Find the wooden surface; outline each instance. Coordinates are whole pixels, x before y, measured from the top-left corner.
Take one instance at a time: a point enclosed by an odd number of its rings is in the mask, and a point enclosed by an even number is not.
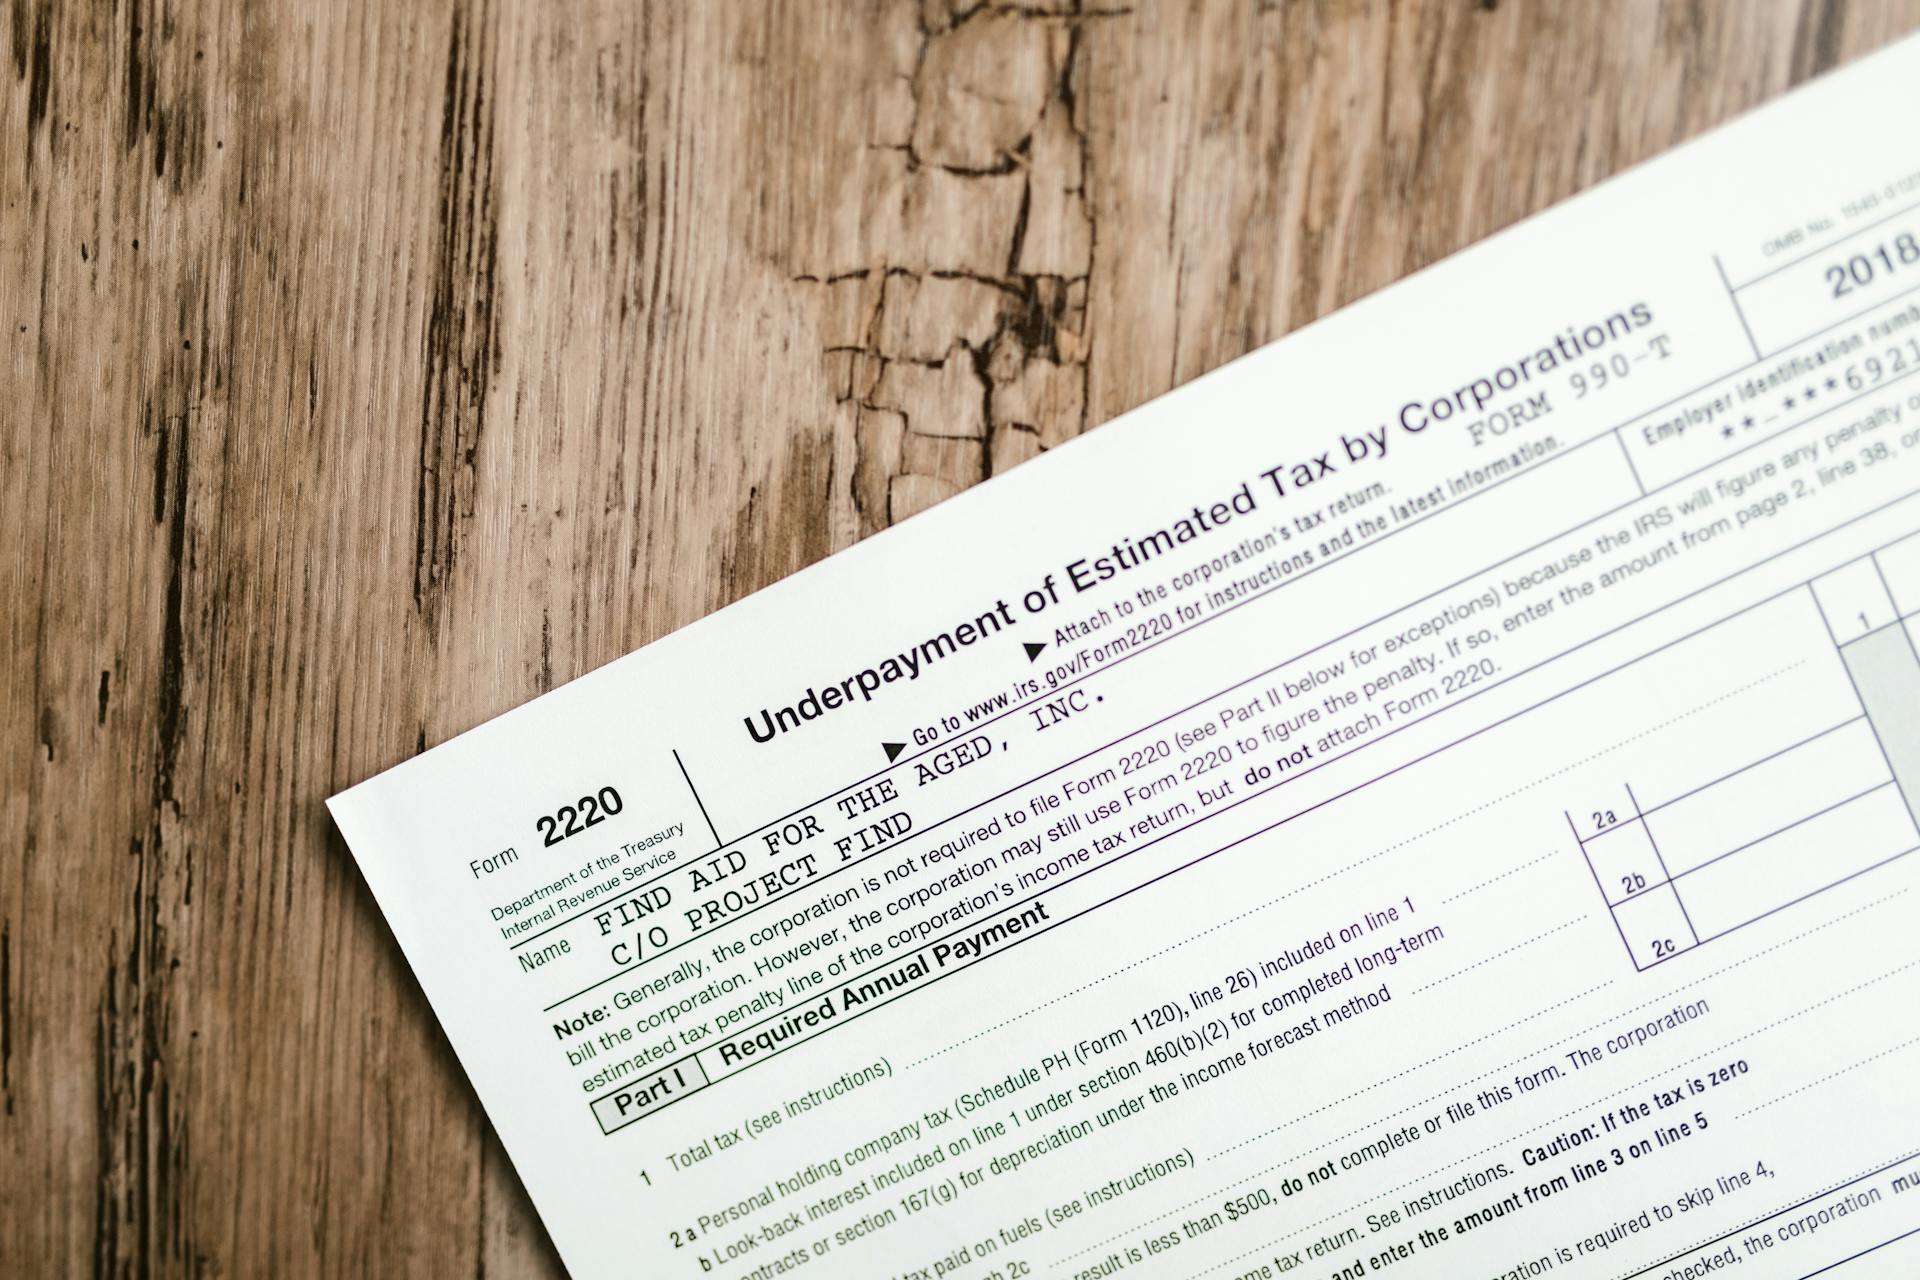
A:
[[[1920,23],[1920,0],[1640,3],[959,4],[716,3],[249,5],[230,0],[10,1],[0,15],[0,1131],[0,1275],[556,1275],[557,1259],[321,803],[324,796],[989,476]]]

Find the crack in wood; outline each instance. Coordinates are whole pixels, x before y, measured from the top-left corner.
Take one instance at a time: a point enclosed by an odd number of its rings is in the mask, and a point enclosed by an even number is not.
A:
[[[362,7],[346,26],[234,0],[131,0],[109,7],[0,1],[0,294],[9,304],[0,478],[7,633],[19,658],[0,673],[0,842],[0,1187],[5,1275],[381,1275],[433,1270],[560,1275],[560,1266],[318,798],[995,473],[1914,26],[1920,2],[1479,7],[1456,2],[1144,6],[1129,14],[1063,0],[761,5]]]
[[[1005,238],[978,258],[940,261],[919,269],[881,260],[793,276],[822,286],[855,281],[863,296],[857,341],[832,341],[823,348],[834,399],[852,408],[856,459],[848,487],[863,533],[894,523],[1085,430],[1087,423],[1086,293],[1096,236],[1087,180],[1092,158],[1078,89],[1084,21],[1123,11],[1088,12],[1078,3],[1058,7],[979,4],[931,21],[923,8],[911,74],[913,112],[903,129],[908,142],[884,148],[903,154],[908,175],[928,168],[969,183],[1017,178],[1017,203]],[[953,207],[929,202],[905,227],[907,235],[937,242]]]
[[[485,5],[457,16],[450,33],[441,117],[436,238],[425,348],[415,520],[414,602],[431,624],[439,616],[474,502],[475,460],[485,431],[488,396],[499,367],[499,319],[497,312],[498,205],[492,65],[494,41],[493,10]]]

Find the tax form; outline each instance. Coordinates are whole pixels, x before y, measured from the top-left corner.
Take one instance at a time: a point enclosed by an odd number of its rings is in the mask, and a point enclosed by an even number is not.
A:
[[[1872,56],[333,798],[330,807],[570,1271],[578,1277],[1201,1278],[1876,1276],[1920,1275],[1920,238],[1920,107],[1920,40]]]

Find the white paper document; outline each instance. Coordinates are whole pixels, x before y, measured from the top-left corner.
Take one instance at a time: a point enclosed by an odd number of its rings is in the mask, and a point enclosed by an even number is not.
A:
[[[1858,63],[336,797],[330,807],[566,1263],[576,1277],[1190,1278],[1920,1276],[1920,206],[1920,41]]]

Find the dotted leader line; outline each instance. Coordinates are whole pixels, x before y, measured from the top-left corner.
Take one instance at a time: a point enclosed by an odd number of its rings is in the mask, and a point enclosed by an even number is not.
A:
[[[1858,1069],[1863,1066],[1920,1043],[1920,1037],[1915,1037],[1899,1043],[1829,1074],[1808,1082],[1792,1090],[1735,1115],[1733,1119],[1738,1120],[1757,1113],[1804,1092]]]
[[[1413,995],[1436,987],[1560,932],[1592,917],[1580,916],[1564,922],[1542,933],[1487,956],[1459,970],[1412,989],[1408,994]]]
[[[1553,1047],[1571,1042],[1622,1018],[1654,1005],[1663,1003],[1682,992],[1867,911],[1872,910],[1909,892],[1908,888],[1902,888],[1835,916],[1819,924],[1713,971],[1703,974],[1689,982],[1669,989],[1647,1000],[1612,1013],[1600,1021],[1572,1033],[1555,1042]],[[1300,1158],[1297,1154],[1279,1162],[1254,1171],[1162,1213],[1140,1221],[1123,1231],[1060,1258],[1053,1265],[1057,1266],[1122,1239],[1143,1227],[1211,1199],[1223,1192],[1283,1167]],[[1309,1120],[1315,1116],[1451,1055],[1454,1050],[1423,1062],[1368,1086],[1325,1103],[1281,1124],[1260,1132],[1211,1156],[1209,1160],[1218,1159],[1233,1151]],[[1355,1136],[1376,1125],[1422,1107],[1453,1092],[1510,1068],[1530,1054],[1500,1064],[1396,1110],[1370,1120],[1367,1124],[1341,1135],[1325,1146]],[[1726,1047],[1723,1043],[1702,1057],[1715,1055]],[[1537,1017],[1560,1005],[1554,1005],[1531,1017]],[[1762,1027],[1746,1034],[1751,1036],[1769,1028]],[[1590,994],[1599,987],[1580,994]]]
[[[1548,859],[1554,856],[1553,852],[1549,851],[1470,887],[1442,899],[1441,906],[1467,896]]]
[[[1610,1014],[1600,1021],[1569,1034],[1547,1047],[1554,1047],[1574,1041],[1631,1014],[1668,1000],[1682,992],[1903,895],[1910,890],[1903,888],[1824,921],[1820,924],[1648,999]],[[1303,1122],[1325,1111],[1354,1099],[1428,1063],[1423,1063],[1393,1076],[1332,1100],[1281,1124],[1265,1130],[1210,1157],[1216,1160],[1234,1150]],[[1376,1119],[1371,1124],[1419,1107],[1510,1068],[1534,1054],[1537,1050],[1497,1065],[1407,1106],[1401,1110]]]
[[[1593,993],[1612,985],[1613,981],[1609,980],[1540,1010],[1514,1023],[1509,1024],[1428,1059],[1413,1065],[1342,1097],[1316,1107],[1283,1124],[1256,1134],[1214,1154],[1210,1159],[1219,1159],[1233,1151],[1312,1118],[1316,1115],[1416,1072],[1475,1045],[1495,1037]],[[1430,1101],[1487,1075],[1505,1069],[1521,1059],[1516,1059],[1508,1063],[1471,1078],[1423,1101]],[[1372,1125],[1414,1108],[1422,1104],[1416,1103],[1398,1111],[1379,1117],[1360,1129],[1352,1132],[1360,1132]],[[1263,1174],[1281,1166],[1276,1165],[1259,1171]]]
[[[1289,1158],[1244,1175],[1194,1199],[1149,1218],[1143,1219],[1116,1235],[1109,1237],[1069,1254],[1064,1255],[1055,1262],[1056,1266],[1130,1235],[1142,1227],[1206,1201],[1231,1188],[1279,1169],[1292,1162],[1297,1156]],[[1426,1061],[1408,1068],[1348,1097],[1355,1097],[1444,1058],[1531,1021],[1565,1005],[1609,986],[1611,981],[1591,988],[1540,1010],[1516,1022],[1495,1030]],[[1345,1099],[1321,1106],[1289,1123],[1297,1123],[1332,1106]],[[1261,1133],[1236,1145],[1242,1146],[1268,1135]],[[1216,1159],[1227,1153],[1223,1151],[1210,1158]]]
[[[1052,998],[906,1064],[908,1071],[1033,1015],[1210,934],[1405,847],[1638,740],[1666,728],[1791,671],[1805,662],[1799,660],[1649,727],[1424,830],[1203,929]]]
[[[1392,1195],[1568,1119],[1610,1100],[1632,1092],[1655,1080],[1667,1077],[1673,1072],[1701,1061],[1720,1056],[1729,1046],[1754,1037],[1916,966],[1920,960],[1914,960],[1721,1044],[1699,1055],[1673,1063],[1623,1088],[1598,1096],[1556,1116],[1386,1190],[1372,1193],[1364,1200],[1247,1251],[1237,1254],[1194,1274],[1195,1279],[1221,1269],[1254,1254],[1261,1253],[1286,1240],[1341,1217],[1384,1197]]]

